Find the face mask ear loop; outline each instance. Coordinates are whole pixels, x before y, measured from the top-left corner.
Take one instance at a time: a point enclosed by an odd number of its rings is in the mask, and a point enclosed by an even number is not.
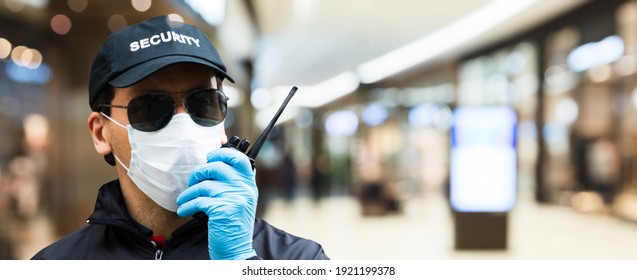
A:
[[[126,167],[118,157],[113,154],[114,157],[127,172],[129,171],[129,168]]]
[[[112,122],[121,127],[125,129],[127,129],[127,127],[121,124],[110,117],[102,112],[100,112],[100,114],[108,119]]]
[[[125,129],[127,129],[127,128],[116,121],[107,115],[102,112],[100,112],[100,114],[108,119],[117,125]],[[128,172],[129,170],[129,168],[125,166],[119,158],[113,153],[113,156],[117,162],[119,162],[122,167]]]

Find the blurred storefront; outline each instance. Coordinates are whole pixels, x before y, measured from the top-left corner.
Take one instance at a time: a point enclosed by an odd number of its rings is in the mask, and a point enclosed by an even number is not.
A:
[[[426,74],[418,75],[378,85],[360,87],[353,96],[333,103],[325,113],[324,134],[327,144],[324,149],[332,159],[330,163],[342,166],[331,170],[340,170],[344,175],[332,174],[332,178],[340,183],[341,189],[333,192],[355,196],[360,202],[362,215],[371,216],[400,213],[404,202],[411,198],[424,195],[438,195],[446,192],[448,184],[449,130],[451,122],[451,108],[455,101],[457,64],[449,63],[425,70]]]
[[[610,213],[628,218],[626,209],[636,201],[632,199],[635,189],[635,126],[634,117],[636,109],[633,104],[636,81],[635,46],[635,27],[637,12],[635,2],[609,1],[603,4],[591,6],[566,16],[544,29],[546,33],[541,42],[543,48],[540,62],[541,67],[543,109],[541,113],[544,124],[541,133],[541,165],[539,169],[538,200],[570,206],[582,212]]]
[[[398,201],[430,191],[448,191],[449,129],[452,110],[457,106],[470,105],[488,106],[501,105],[514,107],[518,114],[517,146],[518,152],[518,195],[529,197],[539,202],[569,206],[577,210],[610,213],[623,217],[634,216],[634,205],[637,189],[635,150],[637,131],[636,115],[637,27],[637,2],[615,0],[591,2],[557,19],[466,56],[454,62],[414,71],[395,80],[359,88],[352,97],[337,101],[324,108],[323,129],[319,133],[330,158],[333,186],[345,185],[345,192],[338,189],[332,193],[348,193],[361,197],[363,202],[366,195],[385,196]],[[339,114],[338,131],[330,133],[328,118],[332,114]],[[348,178],[339,177],[338,172],[352,175]]]

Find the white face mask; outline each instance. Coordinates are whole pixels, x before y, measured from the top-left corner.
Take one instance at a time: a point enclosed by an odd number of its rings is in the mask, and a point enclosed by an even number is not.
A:
[[[131,150],[130,166],[128,168],[115,156],[116,160],[127,170],[127,174],[140,190],[159,205],[168,210],[176,212],[177,208],[176,199],[180,193],[187,189],[187,179],[190,172],[197,166],[207,162],[206,154],[221,147],[221,139],[220,124],[212,127],[206,127],[196,124],[187,113],[175,114],[167,125],[158,131],[148,132],[136,130],[130,125],[124,126],[102,113],[102,115],[121,127],[127,129]]]

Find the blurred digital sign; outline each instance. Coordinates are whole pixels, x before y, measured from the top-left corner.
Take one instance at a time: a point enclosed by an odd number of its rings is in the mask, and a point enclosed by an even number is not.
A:
[[[454,110],[451,137],[450,180],[450,202],[453,209],[459,212],[506,212],[512,209],[516,200],[517,176],[517,157],[516,148],[517,112],[511,107],[490,106],[478,107],[469,107],[459,107]]]

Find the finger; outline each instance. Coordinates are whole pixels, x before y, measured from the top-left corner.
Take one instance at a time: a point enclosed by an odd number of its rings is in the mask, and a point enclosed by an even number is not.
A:
[[[250,208],[245,206],[243,201],[240,197],[222,198],[198,197],[188,201],[181,205],[177,209],[177,214],[182,217],[189,217],[199,212],[203,212],[210,217],[216,220],[228,219],[233,220],[237,218],[235,215],[240,214],[245,215],[245,211],[249,211]]]
[[[239,173],[231,166],[223,162],[217,161],[204,164],[198,166],[189,174],[187,183],[189,187],[194,185],[200,182],[208,180],[225,181],[231,181],[243,179],[240,173]]]
[[[194,215],[195,213],[202,212],[206,213],[206,208],[207,210],[208,204],[205,199],[206,198],[199,197],[197,198],[185,201],[185,203],[181,204],[178,203],[177,214],[182,217],[188,217]]]
[[[208,162],[220,161],[225,163],[236,168],[240,172],[247,174],[252,174],[253,172],[251,164],[248,157],[237,149],[229,148],[221,148],[212,151],[207,154],[207,158]]]
[[[222,197],[231,194],[245,195],[244,192],[249,191],[231,184],[223,183],[217,181],[207,180],[208,181],[203,181],[190,187],[184,191],[178,196],[176,202],[178,206],[190,200],[194,199],[198,197],[212,197],[210,198]]]

